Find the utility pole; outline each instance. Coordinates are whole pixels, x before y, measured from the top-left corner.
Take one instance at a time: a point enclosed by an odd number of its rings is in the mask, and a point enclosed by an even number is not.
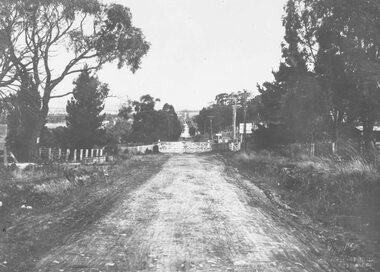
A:
[[[7,145],[6,140],[4,144],[3,150],[4,158],[3,156],[4,161],[2,162],[4,162],[4,166],[8,166],[8,156]],[[8,132],[7,131],[7,126],[5,126],[5,134],[6,136]]]
[[[213,135],[212,122],[212,118],[210,118],[210,134],[211,142],[213,139]]]
[[[8,166],[7,147],[5,142],[3,149],[4,158],[3,156],[3,158],[4,166]]]
[[[243,109],[243,113],[244,129],[243,133],[244,145],[244,152],[248,151],[247,150],[246,132],[246,119],[247,103],[247,92],[248,91],[244,90],[244,94]]]
[[[214,118],[214,116],[208,116],[208,117],[210,120],[210,136],[211,142],[213,139],[213,133],[212,122],[212,118]]]
[[[233,123],[232,121],[233,125],[233,141],[235,144],[236,140],[236,115],[237,105],[237,101],[236,97],[234,97],[233,112]]]

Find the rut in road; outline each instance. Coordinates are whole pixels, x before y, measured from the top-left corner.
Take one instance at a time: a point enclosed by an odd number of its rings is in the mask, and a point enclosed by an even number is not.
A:
[[[230,182],[224,173],[224,164],[210,155],[177,155],[170,158],[163,167],[161,171],[132,193],[127,195],[112,211],[66,244],[51,251],[38,263],[37,271],[326,271],[333,271],[333,269],[320,266],[322,261],[312,254],[307,246],[292,232],[278,224],[262,206],[253,207],[248,205],[249,199],[244,191]],[[262,198],[258,189],[257,191],[258,201]]]

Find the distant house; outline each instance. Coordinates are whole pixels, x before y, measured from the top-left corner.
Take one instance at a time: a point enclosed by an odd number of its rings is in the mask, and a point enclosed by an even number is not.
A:
[[[373,132],[374,138],[376,143],[380,143],[380,125],[377,125],[373,127]],[[363,126],[357,126],[356,128],[361,134],[362,136],[363,130]]]

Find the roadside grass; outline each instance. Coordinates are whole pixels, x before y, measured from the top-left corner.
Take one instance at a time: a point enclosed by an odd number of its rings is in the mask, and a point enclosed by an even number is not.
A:
[[[167,156],[158,155],[156,156],[149,155],[145,156],[131,156],[126,160],[121,160],[115,164],[106,166],[96,165],[83,165],[69,168],[53,165],[45,165],[35,170],[31,169],[15,175],[12,171],[1,170],[0,183],[0,200],[3,204],[0,208],[0,265],[0,271],[32,271],[35,264],[46,252],[55,247],[62,245],[68,239],[77,235],[84,229],[107,213],[125,194],[141,185],[153,175],[159,171],[163,163],[167,160]]]
[[[233,165],[265,191],[269,191],[279,197],[284,204],[293,208],[294,212],[307,215],[321,223],[329,229],[329,233],[322,235],[332,251],[344,258],[349,258],[354,267],[347,271],[380,271],[380,172],[378,167],[367,163],[365,159],[353,153],[344,160],[334,157],[312,157],[302,154],[290,157],[282,156],[276,152],[264,151],[259,152],[239,153],[232,154],[225,153],[224,157]]]
[[[359,156],[346,161],[336,161],[330,158],[322,157],[309,157],[304,155],[294,158],[290,158],[279,156],[267,151],[263,152],[252,152],[248,154],[242,153],[236,154],[233,159],[246,169],[254,172],[254,174],[274,186],[279,188],[284,192],[288,192],[287,196],[288,200],[308,211],[311,215],[324,215],[332,212],[343,214],[352,214],[357,208],[366,207],[370,208],[372,205],[377,204],[377,200],[380,193],[380,174],[377,168],[369,164]]]

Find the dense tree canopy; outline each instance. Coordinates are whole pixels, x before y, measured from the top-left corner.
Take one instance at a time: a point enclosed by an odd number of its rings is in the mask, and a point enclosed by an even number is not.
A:
[[[212,119],[212,124],[213,132],[219,132],[225,130],[232,130],[233,114],[233,106],[235,99],[237,104],[237,124],[243,122],[243,109],[244,93],[242,92],[228,94],[224,93],[219,94],[215,97],[215,101],[209,107],[203,108],[195,118],[195,122],[197,123],[198,130],[203,134],[210,134],[210,129],[211,123],[210,119]],[[259,118],[258,112],[260,104],[258,98],[253,98],[247,97],[247,122],[257,121]]]
[[[130,10],[122,5],[114,4],[106,5],[97,0],[53,0],[2,0],[0,4],[0,63],[2,70],[0,77],[1,95],[23,91],[31,95],[38,94],[39,106],[33,112],[36,116],[36,122],[29,134],[27,145],[32,158],[36,150],[36,140],[39,136],[45,121],[49,108],[50,99],[63,96],[67,94],[53,94],[54,89],[66,76],[83,71],[84,64],[88,63],[87,70],[99,70],[104,63],[117,61],[118,67],[128,66],[133,72],[140,68],[141,59],[148,51],[149,45],[145,40],[141,30],[133,26]],[[67,56],[66,63],[57,62],[56,53],[67,49]]]
[[[283,58],[278,71],[274,72],[274,82],[264,82],[259,88],[261,95],[262,106],[260,110],[261,116],[265,121],[284,123],[295,140],[308,141],[315,137],[322,137],[323,132],[329,134],[331,139],[338,140],[347,129],[359,125],[363,125],[365,140],[368,146],[371,139],[371,133],[375,122],[379,120],[380,106],[380,91],[379,87],[380,63],[380,6],[377,0],[362,1],[358,0],[320,0],[316,1],[304,0],[289,0],[285,8],[286,13],[283,20],[285,35],[282,47]]]
[[[105,132],[102,128],[102,123],[105,117],[105,113],[101,114],[104,108],[104,99],[108,96],[109,90],[108,86],[100,82],[96,76],[90,74],[89,70],[84,70],[74,82],[73,97],[68,102],[66,108],[67,114],[66,118],[67,130],[67,137],[71,148],[80,148],[84,149],[91,148],[95,145],[105,145]]]
[[[161,110],[156,110],[155,108],[156,102],[161,101],[149,95],[143,95],[139,101],[134,101],[133,104],[134,109],[132,130],[129,139],[131,142],[142,143],[152,143],[158,140],[169,141],[173,141],[178,140],[182,130],[182,126],[180,122],[173,106],[169,104],[165,103]]]

